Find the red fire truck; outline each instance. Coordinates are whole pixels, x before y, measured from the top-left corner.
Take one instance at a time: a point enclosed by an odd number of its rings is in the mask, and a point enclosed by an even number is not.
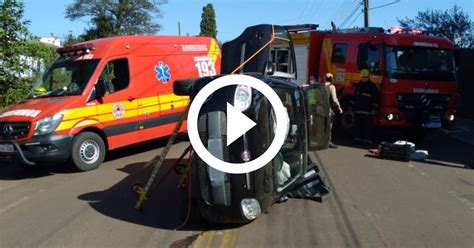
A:
[[[457,96],[452,43],[446,39],[428,35],[418,30],[409,30],[398,28],[393,28],[389,31],[379,28],[370,28],[324,31],[313,31],[318,25],[305,25],[311,30],[303,31],[300,25],[287,28],[294,31],[292,38],[295,45],[299,83],[304,84],[309,82],[309,78],[313,75],[316,79],[324,80],[324,75],[329,72],[333,74],[340,101],[343,106],[344,113],[341,117],[341,126],[348,131],[354,124],[354,115],[351,109],[351,99],[354,93],[355,85],[360,81],[360,69],[368,69],[371,73],[370,79],[379,87],[381,97],[380,108],[374,119],[375,125],[379,127],[430,128],[440,128],[443,124],[449,126],[454,124]]]

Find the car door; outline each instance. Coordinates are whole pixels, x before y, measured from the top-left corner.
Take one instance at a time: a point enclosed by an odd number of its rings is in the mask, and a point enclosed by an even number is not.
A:
[[[129,66],[127,58],[115,58],[109,60],[103,68],[99,78],[105,85],[106,92],[97,106],[98,120],[105,126],[104,131],[109,141],[109,147],[113,148],[131,144],[137,142],[138,136],[137,132],[138,128],[138,101],[133,83],[130,76]]]
[[[330,125],[330,115],[329,117],[330,110],[329,101],[329,97],[325,88],[322,84],[314,84],[303,89],[304,101],[306,107],[305,116],[307,124],[308,130],[308,143],[307,141],[309,151],[319,150],[328,148],[329,140],[331,134]]]
[[[272,161],[274,170],[274,184],[277,194],[281,194],[288,191],[293,183],[302,175],[307,163],[305,141],[306,133],[304,119],[304,113],[303,98],[298,88],[279,87],[275,87],[273,88],[279,97],[287,111],[289,127],[286,134],[285,142],[279,152]],[[273,130],[276,130],[276,122],[274,117],[272,115]]]

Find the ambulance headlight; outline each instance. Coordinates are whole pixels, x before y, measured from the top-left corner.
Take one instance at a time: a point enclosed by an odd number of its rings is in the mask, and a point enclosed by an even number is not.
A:
[[[63,114],[57,114],[55,115],[46,117],[38,121],[37,121],[34,133],[34,136],[39,135],[47,134],[51,133],[57,129],[63,118]]]
[[[247,86],[243,85],[238,85],[236,88],[234,98],[234,107],[235,107],[241,111],[243,111],[249,108],[251,103],[252,98],[251,93],[251,88]]]
[[[242,211],[244,215],[247,220],[253,220],[257,218],[261,213],[261,209],[259,203],[256,199],[250,198],[246,198],[241,201],[241,205]]]

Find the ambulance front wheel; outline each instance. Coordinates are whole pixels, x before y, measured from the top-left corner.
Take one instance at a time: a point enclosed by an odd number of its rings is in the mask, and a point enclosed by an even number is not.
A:
[[[95,133],[91,132],[84,132],[79,134],[73,138],[71,156],[71,162],[78,170],[82,171],[86,171],[93,170],[99,167],[105,158],[106,148],[105,144],[101,137]]]

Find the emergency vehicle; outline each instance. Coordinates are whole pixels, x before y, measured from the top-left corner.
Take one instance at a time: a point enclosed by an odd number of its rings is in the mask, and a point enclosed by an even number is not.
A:
[[[335,76],[333,82],[336,87],[339,99],[344,110],[340,123],[345,130],[351,130],[354,124],[354,114],[351,110],[351,99],[354,93],[354,85],[360,81],[360,69],[369,69],[371,81],[375,83],[380,91],[380,108],[374,118],[375,125],[379,127],[401,127],[413,130],[421,127],[428,128],[439,128],[444,124],[449,126],[454,124],[457,96],[452,43],[446,39],[428,35],[419,30],[410,30],[398,28],[391,28],[389,33],[382,28],[366,28],[328,31],[314,31],[318,26],[313,24],[288,27],[292,34],[297,61],[299,83],[303,84],[308,82],[311,76],[322,81],[326,73],[331,73]]]
[[[23,101],[7,108],[0,115],[0,158],[10,162],[17,160],[32,166],[38,162],[69,161],[81,171],[96,169],[103,161],[107,151],[144,141],[170,135],[189,101],[189,97],[173,95],[173,82],[177,79],[215,75],[220,73],[220,50],[215,39],[205,37],[153,36],[120,36],[111,38],[99,39],[60,48],[57,51],[59,56],[35,85]]]

